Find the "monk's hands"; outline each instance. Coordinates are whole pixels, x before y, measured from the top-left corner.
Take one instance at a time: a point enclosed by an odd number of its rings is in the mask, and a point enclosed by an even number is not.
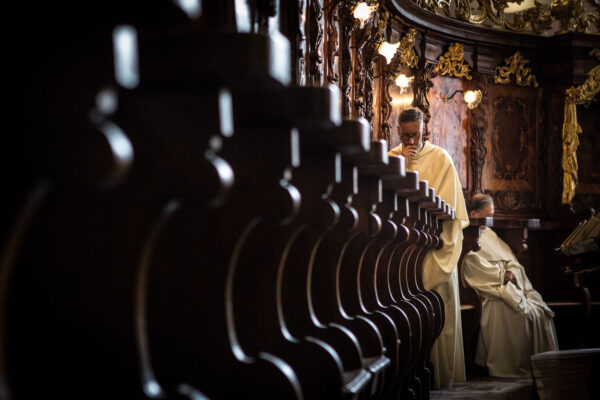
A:
[[[408,146],[403,146],[401,154],[408,160],[416,156],[417,152],[417,145],[410,145]]]
[[[506,271],[504,276],[504,280],[503,284],[505,285],[509,282],[512,282],[518,289],[519,287],[519,286],[517,282],[516,277],[511,271]]]

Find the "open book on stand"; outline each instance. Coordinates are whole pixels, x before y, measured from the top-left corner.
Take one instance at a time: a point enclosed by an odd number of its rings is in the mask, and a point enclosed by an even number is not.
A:
[[[559,250],[562,254],[570,256],[599,250],[600,226],[600,212],[596,212],[594,215],[580,223],[573,231],[563,242],[559,248]]]

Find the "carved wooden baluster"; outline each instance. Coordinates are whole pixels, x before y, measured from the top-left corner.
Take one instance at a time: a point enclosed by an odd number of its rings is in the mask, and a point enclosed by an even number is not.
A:
[[[362,81],[362,97],[364,101],[364,117],[373,125],[373,118],[375,114],[373,110],[374,98],[374,70],[378,54],[379,43],[384,40],[383,30],[384,30],[390,15],[384,9],[379,9],[376,16],[372,20],[368,33],[368,41],[362,50],[362,64],[363,70],[361,71]]]
[[[297,193],[281,178],[288,165],[297,163],[296,135],[289,129],[265,129],[255,123],[254,115],[248,109],[258,95],[266,95],[290,80],[290,71],[285,63],[280,64],[272,54],[285,55],[289,49],[286,41],[262,35],[226,33],[219,34],[204,32],[198,35],[188,34],[183,41],[178,38],[149,38],[142,59],[147,82],[155,84],[157,90],[165,87],[163,79],[170,79],[171,88],[175,76],[189,92],[188,101],[192,102],[198,86],[189,84],[204,79],[211,85],[227,82],[235,90],[233,98],[237,133],[223,142],[222,155],[231,163],[235,176],[235,184],[230,194],[221,205],[210,208],[195,202],[184,202],[166,221],[151,253],[146,297],[151,355],[156,364],[156,374],[171,385],[184,381],[201,388],[212,398],[223,398],[249,396],[287,398],[302,397],[299,383],[293,369],[280,358],[266,352],[250,356],[241,345],[234,306],[234,288],[235,259],[250,232],[264,215],[279,213],[279,219],[294,213],[298,205]],[[188,127],[194,132],[203,126],[199,106],[180,116],[182,120],[199,114]],[[203,181],[191,181],[194,191],[203,191]],[[187,170],[194,171],[195,165],[192,159],[187,161]],[[215,60],[206,58],[204,54],[222,54]],[[165,90],[162,97],[169,98],[170,90]],[[260,190],[267,194],[267,198],[260,198]],[[173,62],[164,65],[165,58]],[[176,92],[175,99],[182,97]]]
[[[399,339],[397,325],[389,315],[376,309],[376,301],[374,277],[375,263],[366,262],[365,256],[367,252],[375,242],[375,238],[381,233],[381,220],[378,215],[373,212],[375,206],[381,199],[381,180],[379,176],[380,170],[376,167],[383,167],[387,157],[387,147],[384,142],[373,142],[372,146],[373,152],[367,156],[346,159],[359,166],[359,190],[354,202],[359,215],[357,233],[347,245],[347,249],[342,256],[340,271],[341,282],[340,289],[342,307],[349,313],[363,315],[375,323],[381,332],[387,351],[386,355],[390,358],[392,364],[386,371],[384,389],[390,388],[397,372]],[[396,161],[387,173],[399,174],[401,165]],[[381,152],[385,153],[384,157],[380,156]]]
[[[327,42],[326,62],[327,70],[327,83],[331,83],[338,84],[340,79],[339,68],[340,51],[339,38],[340,34],[339,30],[340,26],[340,19],[339,15],[343,2],[335,0],[328,0],[325,6],[326,10]]]
[[[416,284],[422,294],[423,293],[436,307],[436,323],[438,324],[431,336],[431,346],[433,344],[441,332],[443,328],[446,319],[444,299],[439,293],[434,290],[425,291],[423,288],[422,279],[422,274],[418,272]],[[443,222],[449,220],[454,219],[454,210],[450,208],[447,204],[437,206],[432,203],[433,215],[429,214],[430,210],[428,212],[429,217],[433,217],[432,220],[431,225],[433,229],[431,232],[437,240],[434,241],[429,251],[438,250],[443,246],[443,243],[439,237],[442,229]],[[419,256],[418,269],[422,267],[423,256]],[[432,368],[429,362],[425,361],[426,368],[431,372]],[[426,360],[429,360],[429,354],[427,354]]]
[[[428,208],[428,214],[431,220],[431,228],[430,232],[434,240],[432,247],[432,251],[441,249],[443,245],[443,242],[440,236],[443,228],[443,222],[452,217],[451,208],[447,205],[445,201],[440,198],[435,204]],[[437,302],[439,306],[440,318],[442,322],[439,327],[439,331],[435,334],[435,338],[440,334],[444,324],[445,318],[445,309],[443,297],[436,291],[430,291],[437,298]],[[418,277],[417,283],[419,287],[425,289],[422,280],[422,272]],[[420,257],[419,265],[422,265],[422,261],[426,253],[423,253]]]
[[[232,322],[226,319],[230,314],[230,303],[223,303],[223,290],[231,281],[230,256],[243,238],[244,231],[258,216],[266,214],[259,198],[245,198],[249,189],[254,190],[262,184],[268,190],[279,191],[285,200],[287,188],[279,186],[279,177],[286,165],[296,162],[292,135],[276,135],[269,139],[270,131],[253,130],[251,135],[240,122],[240,135],[224,145],[235,171],[237,182],[232,198],[221,207],[207,210],[194,203],[187,203],[171,217],[157,241],[156,250],[153,255],[148,293],[150,344],[153,350],[152,355],[161,362],[157,373],[173,384],[182,379],[197,383],[215,397],[244,395],[296,397],[300,395],[293,373],[281,360],[267,353],[261,353],[251,360],[238,348]],[[160,39],[149,42],[145,60],[147,89],[155,84],[161,96],[162,110],[170,110],[169,105],[176,108],[171,121],[187,120],[187,129],[203,126],[198,110],[205,109],[189,100],[197,96],[192,85],[189,95],[171,89],[165,94],[160,92],[163,75],[174,87],[173,75],[187,83],[208,72],[207,78],[216,82],[229,80],[227,68],[216,69],[216,65],[201,61],[190,55],[208,53],[213,43],[237,43],[239,61],[233,64],[242,71],[236,71],[234,85],[240,85],[275,86],[287,81],[289,72],[275,68],[267,62],[263,64],[254,63],[253,56],[266,60],[271,51],[285,54],[286,47],[268,37],[230,34],[216,35],[207,40],[205,34],[179,42]],[[273,154],[282,154],[276,161],[280,168],[263,163],[269,145],[274,146]],[[170,59],[175,67],[186,66],[184,70],[170,70],[161,65],[159,60]],[[185,186],[189,189],[204,189],[199,180],[189,179]],[[225,382],[231,377],[231,371],[235,371],[236,385],[229,385]],[[244,82],[244,72],[249,72],[254,81]],[[248,104],[254,100],[242,98],[237,104]],[[180,153],[188,148],[185,143],[178,143]],[[267,386],[261,384],[259,379],[268,379],[271,384]],[[189,157],[186,165],[194,166],[193,157]],[[152,93],[144,93],[144,99],[152,99]],[[193,115],[198,115],[199,121],[189,120]],[[246,152],[257,145],[259,150]],[[209,109],[211,116],[220,114]],[[251,165],[256,169],[248,171],[247,165]],[[275,199],[272,204],[276,207],[280,204]],[[161,115],[161,109],[153,114]],[[180,312],[172,313],[174,307]],[[291,208],[295,205],[292,197]],[[207,324],[212,328],[206,331]]]
[[[289,361],[298,374],[306,395],[311,398],[321,396],[334,397],[353,396],[364,388],[371,374],[361,368],[360,349],[354,345],[355,337],[347,332],[334,326],[315,326],[315,320],[307,294],[310,287],[310,270],[314,252],[322,237],[337,221],[337,205],[322,197],[329,192],[329,186],[340,176],[336,172],[340,159],[336,152],[336,148],[358,147],[366,137],[361,130],[361,135],[350,140],[341,135],[347,133],[332,129],[339,120],[339,91],[330,88],[296,88],[286,91],[286,97],[264,102],[271,112],[268,116],[284,120],[288,118],[301,128],[302,157],[306,160],[294,173],[294,183],[298,182],[303,200],[299,215],[278,232],[277,241],[260,236],[268,247],[264,253],[274,253],[273,261],[268,255],[263,255],[265,265],[278,259],[274,265],[279,268],[272,276],[279,276],[277,286],[278,295],[277,306],[281,309],[280,322],[285,336],[300,342],[295,349],[286,348],[280,344],[265,340],[255,346],[269,347],[276,354]],[[341,356],[349,367],[343,376],[343,384],[324,369],[326,363],[318,360],[319,355],[311,348],[320,343],[330,345],[335,349],[352,353]],[[273,104],[284,104],[283,111]],[[264,312],[264,306],[259,311]]]
[[[436,237],[439,239],[436,247],[434,247],[434,250],[440,250],[443,245],[443,241],[441,239],[441,233],[443,229],[443,223],[446,221],[455,219],[455,210],[448,205],[444,202],[442,202],[442,209],[440,212],[434,211],[434,215],[437,220],[437,224],[438,226],[435,232]],[[441,306],[441,310],[442,314],[440,317],[442,323],[439,329],[435,336],[439,336],[444,325],[446,319],[444,302],[443,298],[437,291],[433,290],[432,292],[438,299]],[[422,286],[422,281],[418,283]]]
[[[432,250],[439,250],[443,247],[443,242],[440,236],[443,228],[443,222],[452,217],[451,209],[449,205],[437,195],[436,197],[436,201],[432,203],[429,207],[426,206],[431,222],[430,234],[432,235],[434,241],[432,245]],[[441,295],[435,291],[430,292],[438,299],[438,303],[440,306],[441,320],[445,321],[445,312],[444,301]],[[424,286],[422,280],[422,273],[418,275],[417,285],[424,290]],[[424,257],[426,254],[425,252],[420,255],[419,265],[421,265]],[[443,321],[436,336],[440,333],[443,326]]]
[[[309,2],[308,7],[309,10],[307,22],[309,26],[309,71],[309,83],[313,86],[321,86],[323,79],[323,19],[322,0],[306,0]]]
[[[153,163],[163,167],[146,175],[142,188],[152,187],[153,183],[161,190],[156,193],[148,193],[164,203],[161,213],[146,236],[146,241],[139,253],[139,266],[134,287],[136,291],[136,333],[144,368],[144,388],[148,394],[157,390],[154,374],[164,383],[164,390],[184,392],[191,387],[202,387],[202,383],[196,378],[169,368],[171,360],[162,358],[161,349],[172,349],[172,338],[157,336],[156,326],[166,326],[176,332],[186,313],[173,313],[172,309],[164,310],[165,304],[178,304],[174,296],[173,303],[156,304],[154,294],[168,291],[171,287],[167,279],[157,279],[156,269],[161,260],[161,251],[164,247],[166,236],[177,236],[171,229],[182,215],[187,215],[180,206],[191,203],[204,210],[211,210],[223,203],[233,182],[233,173],[228,163],[217,155],[222,138],[231,134],[229,127],[233,126],[230,93],[209,88],[190,91],[188,87],[173,85],[165,92],[158,81],[156,86],[148,84],[138,93],[131,93],[123,102],[122,113],[117,116],[134,135],[134,145],[145,146],[152,144],[152,150],[142,154],[145,163]],[[176,265],[169,265],[175,280],[189,279]],[[189,355],[196,354],[191,347],[179,350]],[[198,133],[197,126],[202,126],[202,132]],[[179,353],[174,351],[171,357],[176,357]],[[184,236],[181,243],[188,243]],[[223,136],[217,134],[221,129]]]
[[[342,268],[346,265],[358,265],[358,291],[356,295],[360,306],[360,312],[375,322],[382,333],[387,351],[386,355],[391,359],[391,365],[386,371],[385,389],[389,390],[392,386],[398,369],[399,333],[398,324],[395,320],[393,312],[387,313],[378,308],[375,290],[375,282],[376,254],[379,249],[377,238],[385,235],[389,241],[395,234],[396,230],[394,225],[386,223],[386,232],[382,232],[383,222],[379,215],[374,212],[376,204],[381,203],[381,174],[388,174],[401,175],[403,165],[398,158],[393,158],[390,164],[381,166],[377,160],[366,158],[362,160],[354,160],[359,166],[359,191],[354,203],[359,214],[359,234],[349,243],[347,252],[344,256]],[[380,142],[374,142],[378,147]]]
[[[423,286],[422,281],[422,265],[423,257],[430,251],[440,246],[441,242],[439,238],[436,234],[437,221],[431,213],[438,213],[442,211],[441,204],[441,198],[435,194],[435,190],[429,187],[429,199],[420,205],[420,210],[423,215],[423,219],[424,223],[422,228],[428,237],[428,243],[424,246],[417,249],[412,253],[413,259],[409,262],[415,269],[411,275],[412,279],[409,282],[411,290],[415,293],[419,293],[425,295],[434,306],[436,315],[436,325],[434,334],[436,337],[443,325],[442,317],[444,308],[441,296],[435,292],[426,291]]]
[[[310,336],[323,341],[333,347],[340,356],[344,370],[344,383],[343,390],[345,397],[351,398],[366,390],[372,375],[362,364],[362,352],[355,335],[350,331],[335,324],[327,324],[320,320],[315,310],[320,307],[324,297],[335,296],[335,289],[332,281],[315,270],[315,255],[322,243],[325,234],[336,225],[339,219],[339,206],[328,198],[333,183],[341,181],[341,163],[340,150],[359,151],[368,141],[367,131],[361,130],[351,130],[340,128],[325,130],[311,126],[301,130],[301,150],[302,166],[294,172],[294,182],[302,194],[302,206],[296,222],[298,229],[293,242],[285,256],[285,272],[282,279],[282,295],[283,310],[286,327],[294,337]],[[339,96],[332,104],[339,104]],[[321,182],[319,186],[314,184]]]
[[[320,356],[315,347],[320,344],[316,337],[307,337],[305,342],[296,336],[300,343],[294,345],[285,343],[282,339],[290,336],[294,337],[293,333],[302,330],[301,315],[294,314],[294,319],[300,321],[292,321],[291,317],[286,318],[281,329],[285,335],[281,339],[275,338],[256,338],[260,332],[252,333],[250,315],[254,312],[260,313],[262,318],[266,320],[264,315],[268,309],[268,304],[262,302],[256,307],[253,303],[251,307],[241,306],[244,311],[238,311],[238,315],[243,315],[244,320],[249,320],[238,327],[239,331],[249,335],[244,341],[245,346],[268,349],[289,362],[297,373],[305,393],[309,396],[314,397],[323,394],[325,389],[334,396],[334,390],[342,389],[342,385],[332,377],[333,372],[328,372],[327,360]],[[248,239],[248,243],[242,251],[240,260],[255,260],[259,255],[263,258],[262,265],[263,270],[273,270],[263,273],[267,276],[271,275],[284,285],[279,292],[280,299],[287,295],[287,300],[283,300],[287,306],[302,303],[297,301],[307,291],[300,288],[293,288],[299,284],[296,278],[303,275],[305,281],[308,273],[307,268],[308,264],[300,265],[296,256],[296,262],[292,262],[292,251],[299,255],[305,246],[301,231],[305,229],[306,221],[299,220],[290,223],[283,227],[267,227],[263,230],[258,226],[259,232]],[[321,106],[318,99],[302,98],[299,90],[295,90],[295,100],[293,109],[297,113],[301,104],[312,104],[316,109]],[[304,167],[304,172],[313,171],[309,175],[314,178],[321,174],[320,180],[324,179],[323,172],[316,165]],[[327,137],[321,132],[317,138],[313,138],[314,142],[312,146],[318,145],[322,148],[328,146]],[[253,277],[249,276],[255,272],[255,268],[248,268],[249,272],[238,279],[247,286]],[[346,382],[344,390],[347,394],[357,390],[351,386],[360,382],[353,379]],[[302,172],[298,179],[307,191],[309,183],[302,179]],[[261,331],[272,331],[272,327],[260,323]],[[263,285],[265,291],[272,283],[264,284],[265,279],[263,275],[260,279]],[[320,193],[315,193],[311,196],[318,201],[322,201]],[[308,126],[304,131],[304,137],[310,137],[311,133]],[[238,268],[238,274],[245,265],[245,261],[240,261]],[[320,237],[324,233],[322,227],[316,226]],[[277,255],[275,264],[271,258],[273,253]],[[306,379],[310,383],[306,388],[302,381]],[[329,98],[330,104],[339,104],[334,100]],[[315,182],[311,182],[312,190],[316,189]],[[266,101],[272,109],[274,102]],[[301,308],[308,309],[308,304],[303,304]],[[306,330],[306,323],[312,324],[312,318],[304,324]],[[305,153],[310,155],[310,151],[305,148]],[[250,242],[254,236],[257,242]],[[345,147],[345,142],[340,144]],[[312,364],[307,363],[312,359]]]
[[[341,75],[342,103],[342,112],[344,117],[350,117],[352,114],[352,95],[351,91],[352,87],[351,83],[352,65],[352,59],[351,38],[356,22],[352,14],[350,3],[345,3],[340,10],[341,17],[340,21],[342,33],[341,38],[342,51],[341,54]]]
[[[388,214],[389,222],[394,224],[398,230],[396,237],[382,248],[377,260],[377,295],[378,303],[387,310],[395,310],[397,324],[401,325],[400,361],[399,372],[396,383],[395,391],[405,398],[410,396],[406,382],[411,367],[415,362],[415,357],[421,344],[421,323],[418,311],[413,305],[403,299],[400,292],[399,272],[398,267],[392,268],[391,262],[395,252],[407,243],[409,236],[409,229],[403,225],[405,216],[408,215],[408,202],[405,196],[401,197],[396,191],[401,188],[407,189],[416,186],[418,173],[408,172],[405,178],[391,177],[384,178],[384,201],[381,205],[381,213],[388,213],[383,206],[386,202],[386,198],[395,198],[395,208],[392,213]]]
[[[415,203],[415,211],[420,213],[415,225],[422,233],[426,241],[422,245],[412,248],[407,261],[408,269],[408,289],[411,294],[422,301],[426,305],[431,318],[431,330],[427,332],[421,357],[417,364],[417,373],[421,382],[422,388],[422,398],[429,398],[430,376],[430,372],[427,367],[429,351],[443,324],[442,315],[443,303],[440,304],[441,298],[430,292],[424,290],[419,284],[421,273],[421,256],[424,252],[429,251],[436,242],[433,237],[429,232],[430,217],[428,213],[428,208],[436,208],[439,201],[439,196],[437,202],[434,189],[429,188],[426,192],[412,198],[418,202],[418,207]]]
[[[407,197],[418,193],[419,185],[418,172],[407,172],[405,180],[393,179],[384,180],[384,192],[395,192],[397,197],[397,209],[392,216],[392,220],[399,228],[400,234],[395,242],[381,253],[379,262],[383,274],[382,281],[384,286],[378,293],[379,297],[384,304],[400,309],[408,319],[411,337],[409,352],[405,354],[404,367],[403,373],[400,377],[400,385],[399,392],[403,398],[415,398],[415,391],[409,387],[409,382],[414,372],[414,367],[422,345],[422,328],[421,315],[418,307],[413,304],[408,297],[403,294],[401,281],[400,261],[404,253],[411,243],[416,241],[415,234],[405,224],[405,219],[409,214],[409,205]]]
[[[413,252],[421,246],[425,245],[427,241],[426,235],[416,225],[421,217],[419,209],[419,202],[418,198],[423,197],[427,198],[429,189],[427,181],[418,181],[418,190],[409,189],[403,191],[408,198],[409,202],[409,212],[405,220],[405,224],[409,230],[409,237],[405,244],[399,247],[394,256],[391,267],[399,269],[399,275],[400,293],[403,299],[417,309],[421,323],[421,345],[416,356],[415,363],[409,377],[407,377],[407,386],[414,391],[417,398],[421,398],[429,388],[425,387],[421,378],[422,372],[416,367],[422,364],[428,341],[427,337],[433,329],[434,325],[434,318],[431,304],[425,299],[415,295],[410,289],[409,283],[412,278],[411,266],[409,261]]]
[[[394,191],[397,195],[397,210],[393,213],[392,220],[399,229],[400,234],[392,245],[386,247],[379,257],[378,268],[383,275],[381,279],[383,288],[378,289],[378,300],[394,308],[399,309],[406,318],[408,318],[411,335],[410,352],[403,354],[406,358],[403,371],[399,380],[400,387],[398,391],[404,397],[414,397],[414,393],[408,386],[409,376],[408,372],[412,370],[421,344],[421,324],[419,310],[405,298],[402,292],[400,278],[400,261],[404,253],[411,243],[416,241],[416,236],[403,224],[405,218],[408,214],[408,204],[406,196],[418,193],[418,172],[407,172],[404,179],[384,178],[384,192]]]
[[[314,285],[311,292],[313,299],[320,298],[320,301],[313,301],[315,315],[320,321],[342,327],[351,331],[356,337],[363,356],[362,364],[374,377],[369,386],[369,393],[375,393],[380,391],[383,371],[389,363],[389,359],[383,355],[385,350],[383,345],[380,331],[372,321],[362,315],[350,315],[340,303],[340,292],[341,280],[345,278],[340,276],[341,260],[348,243],[357,233],[358,215],[352,204],[352,198],[358,189],[358,171],[355,165],[343,162],[342,167],[342,181],[335,186],[331,197],[336,203],[340,209],[340,220],[338,224],[323,240],[315,255],[313,271],[313,281]],[[370,131],[366,120],[345,120],[346,129],[363,132],[364,137],[370,137]],[[343,155],[361,154],[348,148],[341,151]]]
[[[365,30],[367,29],[366,26],[363,30],[354,30],[353,63],[354,68],[353,75],[354,76],[353,83],[353,102],[352,100],[353,108],[353,115],[361,117],[365,117],[365,99],[364,97],[366,81],[366,73],[364,63],[364,59],[363,52],[367,41]]]
[[[381,81],[381,116],[380,114],[381,121],[380,138],[385,140],[389,143],[392,143],[392,125],[390,119],[393,109],[392,102],[393,98],[390,92],[391,88],[395,85],[395,79],[394,72],[387,69],[385,69],[382,74],[383,74]]]
[[[432,290],[428,291],[424,289],[422,281],[422,265],[423,259],[427,252],[441,248],[442,243],[439,237],[439,230],[437,230],[437,218],[435,215],[442,213],[446,206],[442,207],[440,196],[434,196],[435,191],[431,188],[429,190],[430,200],[420,204],[421,210],[426,225],[424,228],[431,240],[427,245],[417,251],[415,255],[414,262],[415,271],[411,283],[412,290],[427,299],[433,307],[434,313],[434,326],[432,331],[428,336],[429,342],[426,346],[427,353],[424,362],[424,367],[423,371],[428,372],[432,370],[429,367],[429,350],[440,333],[443,327],[445,319],[445,311],[444,300],[439,293]],[[444,218],[444,213],[440,218]],[[424,375],[423,380],[427,379]]]
[[[365,252],[362,263],[363,267],[363,272],[372,275],[374,292],[365,289],[361,298],[364,307],[371,311],[382,312],[391,317],[398,328],[400,343],[397,368],[391,392],[399,392],[399,387],[407,371],[408,362],[411,355],[412,330],[409,317],[403,307],[399,307],[393,302],[389,283],[389,260],[398,242],[403,243],[408,238],[408,231],[402,224],[403,216],[397,225],[391,217],[392,212],[397,212],[397,200],[395,190],[387,188],[384,192],[384,200],[377,205],[377,213],[382,219],[384,229],[387,225],[387,230],[383,230]],[[379,167],[375,169],[381,178],[387,180],[407,180],[396,169]],[[390,157],[390,165],[401,162],[400,158]],[[406,201],[404,205],[406,214]]]

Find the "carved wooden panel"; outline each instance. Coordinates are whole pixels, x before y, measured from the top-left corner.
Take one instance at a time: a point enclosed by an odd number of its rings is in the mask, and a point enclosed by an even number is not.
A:
[[[340,33],[340,15],[339,15],[342,4],[341,2],[331,3],[331,0],[326,2],[325,17],[326,34],[325,47],[325,64],[326,82],[329,83],[338,84],[340,79]]]
[[[528,103],[526,99],[509,96],[497,96],[493,101],[492,106],[493,114],[491,138],[491,144],[492,172],[493,178],[501,180],[524,180],[527,174],[527,161],[528,127],[527,119],[528,109]]]
[[[491,84],[489,88],[486,109],[488,117],[488,129],[486,141],[486,147],[487,153],[482,173],[482,191],[492,194],[500,213],[504,211],[509,214],[518,210],[531,210],[536,208],[537,183],[536,168],[538,154],[537,143],[538,110],[537,103],[537,90],[512,86],[508,87]]]
[[[342,101],[342,113],[344,117],[351,117],[352,99],[352,84],[351,80],[352,70],[352,59],[351,38],[355,23],[349,4],[344,4],[339,11],[339,15],[342,33],[341,38],[341,79]]]
[[[600,152],[600,103],[594,101],[589,107],[581,106],[577,107],[578,120],[582,128],[582,132],[579,136],[580,142],[577,152],[579,167],[579,182],[576,192],[576,209],[597,208],[600,206],[600,165],[598,161]]]
[[[479,106],[471,111],[471,117],[469,121],[470,125],[470,140],[471,184],[471,194],[482,193],[481,182],[481,178],[487,152],[486,145],[486,138],[488,126],[487,115],[486,113],[488,100],[488,89],[490,77],[484,77],[479,80],[478,85],[482,93],[482,100]]]
[[[307,21],[309,29],[309,77],[308,82],[313,86],[321,86],[323,79],[323,14],[321,0],[310,0],[308,6],[308,21]]]
[[[352,116],[365,117],[365,83],[367,71],[365,69],[363,52],[368,39],[368,24],[362,29],[355,29],[353,37],[353,83],[353,107]]]
[[[467,108],[460,93],[446,103],[443,98],[452,94],[455,90],[466,89],[464,81],[459,79],[438,76],[433,79],[433,86],[429,92],[429,96],[431,119],[428,125],[428,129],[430,133],[430,142],[448,151],[452,158],[455,166],[460,178],[462,187],[467,188],[468,181],[467,174],[468,159],[467,146],[468,129],[467,122]]]

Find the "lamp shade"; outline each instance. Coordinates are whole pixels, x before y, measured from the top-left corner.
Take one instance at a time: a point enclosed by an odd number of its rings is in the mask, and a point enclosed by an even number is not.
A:
[[[399,42],[395,44],[391,44],[385,41],[379,46],[378,53],[386,58],[387,63],[389,64],[393,58],[400,44]]]
[[[374,11],[377,11],[378,5],[370,6],[365,2],[360,2],[356,4],[353,10],[353,14],[354,18],[360,21],[360,28],[363,29],[365,21],[369,19]]]
[[[480,90],[476,90],[474,91],[468,91],[464,93],[464,100],[467,104],[468,109],[473,109],[477,107],[481,101],[482,97],[482,94]]]

